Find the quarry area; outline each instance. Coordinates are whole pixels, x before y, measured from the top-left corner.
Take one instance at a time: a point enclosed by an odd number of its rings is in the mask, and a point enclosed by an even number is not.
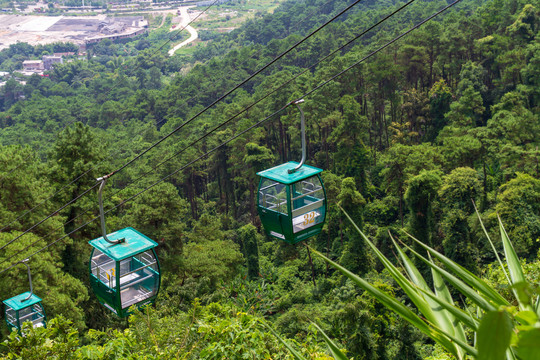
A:
[[[31,45],[45,44],[57,42],[72,42],[84,48],[86,44],[100,41],[105,38],[113,40],[135,36],[146,31],[149,23],[141,16],[111,17],[104,15],[91,16],[85,17],[14,15],[0,15],[0,50],[7,48],[12,44],[19,42],[25,42]]]

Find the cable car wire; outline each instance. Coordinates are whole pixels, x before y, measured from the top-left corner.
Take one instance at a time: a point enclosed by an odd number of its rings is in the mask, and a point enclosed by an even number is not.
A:
[[[233,92],[245,84],[254,77],[275,63],[280,59],[313,36],[321,30],[339,17],[344,14],[357,4],[364,0],[356,0],[351,4],[299,41],[269,62],[254,73],[245,79],[205,108],[188,120],[163,137],[141,153],[130,160],[117,169],[110,173],[108,177],[111,177],[125,168],[130,165],[149,151],[167,139],[175,133],[190,123]],[[32,229],[54,215],[58,211],[63,209],[66,205],[60,209],[50,214],[43,220],[31,227]],[[8,242],[11,243],[28,232],[28,229],[14,239]],[[7,246],[6,243],[0,250]],[[85,194],[90,190],[88,190],[83,193]],[[81,195],[76,198],[80,198]]]
[[[27,211],[0,229],[0,233],[2,232],[11,225],[24,217],[60,193],[66,188],[71,185],[96,168],[95,166],[86,171],[58,190],[48,198],[42,201],[36,205],[31,209]],[[72,199],[68,204],[72,203],[86,193],[86,192],[77,197]],[[53,212],[53,214],[64,208],[65,206]],[[0,249],[1,250],[9,244],[4,244]],[[94,185],[90,190],[96,186]]]
[[[149,190],[153,187],[202,159],[251,130],[259,126],[284,110],[294,102],[289,102],[278,110],[265,118],[233,136],[224,142],[191,161],[142,190],[108,210],[104,212],[106,214],[132,200]],[[409,29],[370,53],[364,57],[320,84],[300,97],[303,98],[311,94],[325,86],[332,81],[349,71],[356,66],[370,58],[382,50],[386,48],[400,39],[463,0],[456,0]],[[46,245],[25,258],[30,258],[52,246],[58,242],[86,226],[100,217],[95,217],[67,234]],[[9,258],[10,259],[32,247],[36,241]],[[13,263],[8,267],[0,271],[0,274],[8,270],[17,265],[19,261]]]
[[[274,63],[278,59],[282,57],[296,47],[334,20],[362,0],[357,0],[328,21],[285,52],[280,55],[271,62],[249,77],[242,83],[237,88],[243,85],[253,77]],[[97,164],[95,166],[86,171],[82,174],[60,189],[48,198],[4,226],[0,231],[1,232],[7,228],[7,227],[33,211],[44,203],[48,201],[69,186],[91,171],[97,168]],[[215,101],[200,113],[191,119],[181,125],[172,132],[135,158],[131,160],[134,161],[155,146],[182,128],[215,104],[220,101],[235,90],[236,88]],[[181,31],[192,23],[219,0],[216,0],[199,14],[184,27],[178,31]],[[54,214],[66,207],[62,206],[61,208],[53,212],[46,218],[31,228],[30,230],[49,218]],[[171,38],[162,45],[154,54],[163,48],[166,44],[172,40]],[[69,202],[71,203],[87,193],[86,190],[83,194],[76,197]],[[11,243],[18,238],[17,237],[0,248],[0,250]],[[130,164],[128,163],[118,170],[111,173],[112,175]],[[197,97],[196,95],[185,101],[185,103]],[[132,73],[140,67],[136,66],[132,71]],[[29,231],[24,231],[19,237],[27,233]],[[74,121],[64,127],[66,128],[76,121]],[[156,126],[160,123],[167,119],[162,119]],[[142,132],[147,132],[150,129],[148,129]],[[142,137],[142,133],[138,134]],[[328,1],[324,6],[331,1]]]

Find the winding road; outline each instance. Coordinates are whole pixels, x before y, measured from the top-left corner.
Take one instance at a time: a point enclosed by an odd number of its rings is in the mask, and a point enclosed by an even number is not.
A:
[[[184,28],[190,33],[190,37],[186,40],[175,46],[168,52],[169,56],[173,56],[176,50],[192,42],[198,38],[198,34],[196,30],[192,26],[188,25],[191,19],[188,13],[188,9],[194,6],[188,6],[184,7],[179,8],[181,19],[181,21],[176,28],[171,28],[170,31],[175,31]]]

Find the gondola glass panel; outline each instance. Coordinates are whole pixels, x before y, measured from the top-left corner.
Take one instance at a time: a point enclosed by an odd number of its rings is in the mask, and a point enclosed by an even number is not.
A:
[[[321,223],[324,221],[324,215],[325,211],[324,207],[325,199],[323,188],[320,179],[316,176],[314,176],[291,185],[293,228],[293,232],[296,233]]]
[[[160,283],[160,272],[159,263],[154,248],[158,245],[154,241],[132,228],[126,228],[106,236],[112,241],[122,239],[126,241],[116,244],[107,243],[102,237],[89,242],[94,247],[90,262],[91,284],[94,292],[102,304],[121,317],[128,316],[131,304],[140,307],[153,303],[158,294]]]
[[[304,165],[292,173],[288,172],[298,166],[298,162],[289,162],[258,173],[261,178],[258,193],[258,212],[265,231],[268,235],[282,240],[292,244],[299,242],[320,233],[326,217],[326,200],[325,191],[320,176],[322,170],[308,165]]]
[[[27,322],[31,322],[33,327],[46,327],[46,316],[41,302],[41,298],[33,294],[30,297],[30,292],[26,292],[24,293],[3,301],[5,308],[5,317],[7,325],[11,329],[21,330],[23,323]]]

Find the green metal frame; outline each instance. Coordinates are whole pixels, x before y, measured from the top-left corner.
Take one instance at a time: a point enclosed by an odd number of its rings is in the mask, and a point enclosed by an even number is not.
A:
[[[299,163],[293,161],[259,172],[260,180],[257,195],[257,209],[265,231],[267,235],[286,242],[290,244],[295,244],[320,233],[326,220],[326,214],[327,204],[325,186],[319,174],[324,170],[307,165],[304,165],[294,173],[288,173],[289,169],[294,169]],[[293,228],[292,203],[292,199],[289,186],[316,175],[320,182],[324,195],[322,206],[323,210],[322,218],[321,222],[301,231],[294,233]],[[260,205],[260,190],[265,179],[286,185],[287,207],[287,215],[264,207]]]
[[[125,238],[124,242],[113,244],[109,243],[102,237],[93,240],[89,242],[93,247],[91,258],[92,259],[96,250],[99,250],[114,261],[115,277],[115,287],[111,288],[105,284],[92,273],[92,263],[90,259],[89,265],[90,282],[93,291],[100,303],[117,315],[122,318],[130,314],[129,307],[134,306],[139,309],[144,306],[153,304],[158,295],[161,281],[161,271],[159,261],[155,249],[158,244],[143,234],[132,228],[129,227],[107,235],[107,237],[113,241],[120,238]],[[120,265],[121,261],[131,258],[146,251],[151,251],[156,261],[157,271],[151,268],[146,268],[158,275],[156,293],[152,296],[123,309],[120,289],[121,285],[120,280]]]
[[[20,321],[20,312],[25,309],[38,305],[42,309],[40,314],[43,318],[43,323],[46,328],[47,319],[46,314],[44,308],[42,304],[42,299],[35,295],[29,292],[25,292],[9,299],[3,301],[5,308],[5,320],[7,325],[10,330],[16,330],[20,332],[22,328],[22,324]],[[7,313],[8,307],[12,309],[15,313],[16,322],[15,324],[11,323],[8,319]]]

